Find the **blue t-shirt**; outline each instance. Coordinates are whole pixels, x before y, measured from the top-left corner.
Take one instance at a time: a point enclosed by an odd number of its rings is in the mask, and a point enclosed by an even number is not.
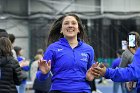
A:
[[[121,61],[121,58],[119,57],[115,59],[114,59],[112,63],[112,67],[114,70],[117,66],[118,68]]]
[[[17,56],[17,59],[19,63],[23,61],[24,59],[25,61],[25,58],[21,56]],[[20,68],[25,71],[29,71],[30,67],[28,66],[24,66]],[[22,84],[26,84],[26,80],[24,80],[23,79]]]
[[[61,38],[59,41],[52,44],[48,47],[44,55],[44,59],[48,61],[49,60],[51,60],[51,71],[53,75],[52,80],[52,85],[51,90],[58,90],[63,92],[72,93],[77,93],[82,92],[91,93],[90,87],[87,81],[86,80],[86,73],[89,68],[90,68],[94,61],[94,51],[92,47],[87,44],[82,42],[83,41],[78,40],[78,46],[76,46],[73,50],[70,46],[68,42],[65,38]],[[47,75],[43,75],[40,71],[38,71],[37,76],[38,79],[42,80],[47,78]]]

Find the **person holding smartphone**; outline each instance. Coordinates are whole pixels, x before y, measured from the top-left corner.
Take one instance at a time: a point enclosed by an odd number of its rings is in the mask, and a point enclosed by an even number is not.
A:
[[[107,68],[103,65],[97,68],[97,67],[94,67],[94,69],[92,69],[93,71],[94,76],[98,77],[99,76],[99,73],[101,76],[104,76],[105,78],[110,79],[116,82],[129,82],[129,81],[136,81],[137,82],[136,90],[130,93],[140,93],[140,37],[138,33],[138,38],[137,35],[135,34],[135,36],[132,36],[136,38],[133,38],[133,40],[128,40],[128,41],[132,41],[128,43],[128,48],[127,51],[129,50],[129,52],[126,52],[126,49],[125,52],[123,52],[123,55],[125,53],[125,55],[127,55],[126,58],[123,59],[123,60],[127,60],[126,63],[128,60],[132,56],[128,57],[129,56],[129,53],[131,51],[132,54],[135,55],[131,58],[131,60],[130,60],[131,63],[130,64],[127,64],[127,66],[123,68],[116,68],[117,69]],[[135,50],[132,51],[132,48],[134,48]],[[135,42],[135,45],[132,44],[132,42],[134,43]],[[131,37],[127,39],[131,39]],[[130,32],[130,35],[132,32]],[[131,47],[130,45],[132,45]],[[132,87],[132,89],[134,88]],[[133,32],[134,33],[134,32]],[[135,32],[136,33],[136,32]],[[136,36],[136,37],[135,36]],[[135,41],[136,40],[136,41]],[[131,43],[131,44],[130,43]],[[127,58],[128,57],[128,58]]]
[[[127,44],[127,50],[126,48],[122,55],[122,59],[120,63],[120,67],[123,68],[127,67],[132,61],[133,60],[134,52],[135,54],[137,47],[138,49],[137,42],[139,42],[140,35],[138,35],[140,34],[134,31],[133,31],[128,33]],[[121,83],[122,92],[125,93],[136,93],[136,87],[135,89],[136,82],[132,81],[131,82],[127,82]]]

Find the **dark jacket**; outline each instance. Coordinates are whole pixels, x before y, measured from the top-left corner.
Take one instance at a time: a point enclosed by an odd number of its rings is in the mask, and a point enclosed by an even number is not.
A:
[[[36,78],[35,78],[33,86],[33,89],[36,90],[44,92],[49,92],[49,91],[51,87],[51,77],[52,79],[51,73],[48,78],[46,80],[42,81],[41,81]]]
[[[18,61],[17,61],[12,57],[0,57],[0,93],[17,93],[16,85],[19,85],[20,84],[22,80],[21,69],[19,65]]]

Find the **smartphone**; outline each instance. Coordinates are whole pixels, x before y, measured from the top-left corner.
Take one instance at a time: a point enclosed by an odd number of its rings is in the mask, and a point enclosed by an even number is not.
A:
[[[122,42],[122,50],[128,49],[127,48],[127,41],[126,40],[122,40],[121,44]]]
[[[128,39],[128,45],[131,49],[132,48],[136,47],[136,35],[134,34],[129,34]]]

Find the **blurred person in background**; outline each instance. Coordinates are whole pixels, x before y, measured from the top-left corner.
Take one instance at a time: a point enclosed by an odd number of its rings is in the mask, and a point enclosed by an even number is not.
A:
[[[95,67],[92,69],[93,73],[93,74],[95,77],[99,77],[100,75],[106,77],[104,78],[110,79],[116,82],[124,82],[133,81],[137,82],[136,88],[136,92],[134,93],[140,93],[140,39],[139,37],[136,41],[136,52],[134,54],[132,61],[127,67],[123,68],[118,68],[114,69],[110,68],[107,68],[103,65],[102,65],[99,67]]]
[[[38,55],[42,55],[43,57],[44,53],[44,50],[42,49],[38,49],[35,57]]]
[[[36,91],[33,93],[49,93],[49,92],[51,85],[51,79],[52,75],[50,74],[48,78],[46,80],[42,81],[41,81],[36,78],[36,72],[39,70],[38,65],[38,61],[42,59],[43,57],[43,53],[44,53],[43,49],[39,49],[38,48],[37,53],[35,57],[35,61],[32,63],[31,68],[31,79],[33,83],[33,89]]]
[[[0,37],[7,37],[8,39],[8,34],[6,30],[4,29],[0,29]]]
[[[45,80],[50,74],[50,69],[53,75],[52,78],[52,82],[51,89],[50,93],[64,93],[62,92],[71,93],[91,93],[91,89],[89,84],[88,81],[92,81],[94,78],[91,71],[91,67],[94,62],[94,51],[92,47],[85,43],[88,41],[87,38],[85,31],[82,25],[82,23],[80,19],[77,15],[73,14],[65,14],[56,20],[52,26],[49,36],[48,41],[48,46],[45,52],[43,59],[39,61],[39,70],[41,70],[37,72],[37,78],[40,80]]]
[[[31,81],[34,81],[36,77],[36,73],[38,70],[38,61],[42,59],[43,57],[43,56],[38,54],[38,55],[35,56],[35,61],[32,62],[30,70],[31,72]]]
[[[12,34],[8,34],[6,30],[4,29],[0,29],[0,37],[5,37],[9,38],[12,44],[12,50],[13,56],[16,60],[17,59],[16,56],[16,54],[13,48],[13,44],[15,40],[15,36]]]
[[[129,47],[127,42],[127,50],[126,48],[122,55],[122,59],[120,63],[120,67],[125,68],[126,67],[132,62],[134,54],[135,54],[136,50],[138,47]],[[132,82],[121,83],[121,85],[123,93],[136,93],[136,87],[135,89],[136,85],[136,82],[132,81]],[[136,36],[135,39],[136,37],[136,42],[138,42],[139,44],[140,40],[139,42],[140,37],[139,33],[132,31],[133,32],[129,32],[128,35],[130,34],[134,34]],[[128,38],[127,41],[128,43]]]
[[[119,49],[116,51],[117,58],[113,60],[112,65],[113,70],[114,69],[118,67],[119,67],[119,65],[121,61],[121,56],[124,51],[125,50]],[[121,87],[121,83],[119,82],[113,82],[113,93],[118,93],[119,87],[120,85]],[[122,93],[123,93],[123,92],[122,91]]]
[[[16,85],[20,85],[22,81],[21,69],[19,65],[18,61],[13,58],[12,51],[11,52],[12,48],[12,45],[10,41],[7,37],[1,37],[0,40],[0,93],[18,93],[16,87]]]
[[[31,75],[31,81],[34,81],[36,76],[36,72],[38,71],[38,61],[42,59],[43,57],[43,53],[44,53],[43,49],[38,49],[36,54],[34,58],[34,60],[31,65],[30,73]]]
[[[15,35],[13,34],[8,34],[9,40],[11,41],[12,45],[12,50],[13,56],[16,60],[17,58],[16,53],[14,49],[13,48],[14,46],[13,45],[15,41]]]
[[[17,46],[15,46],[14,49],[16,53],[17,59],[19,63],[22,70],[22,74],[25,76],[23,81],[22,82],[19,86],[17,86],[18,93],[25,93],[26,88],[26,84],[28,76],[27,71],[29,71],[29,61],[24,58],[23,55],[23,49],[21,47]]]
[[[43,59],[44,50],[40,48],[38,49],[37,50],[35,57],[34,55],[33,61],[30,62],[29,67],[31,67],[33,63],[34,62],[35,62],[42,57]],[[29,77],[31,81],[34,81],[36,74],[37,69],[30,69],[29,73]],[[36,64],[35,68],[37,66]],[[34,72],[35,72],[35,73],[34,74]]]

